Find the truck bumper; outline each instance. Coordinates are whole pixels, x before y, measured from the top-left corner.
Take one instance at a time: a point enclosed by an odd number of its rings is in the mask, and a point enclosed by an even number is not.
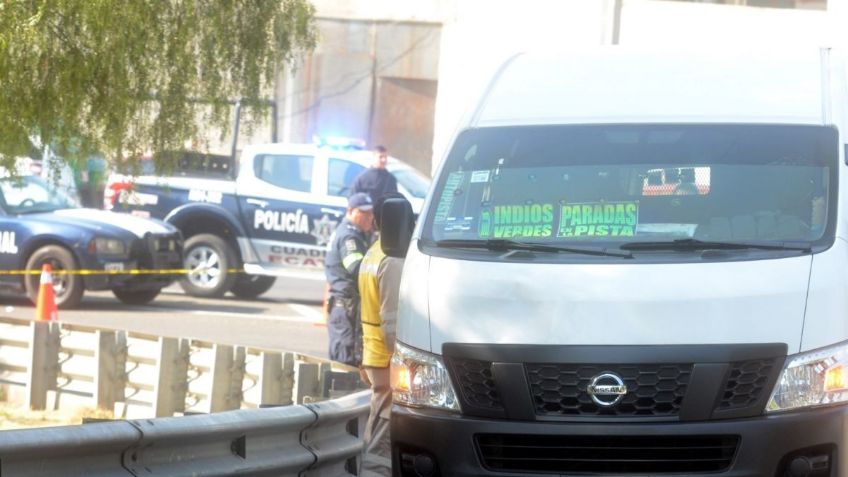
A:
[[[176,274],[147,274],[143,275],[107,275],[89,276],[84,278],[85,288],[88,290],[109,290],[118,289],[135,290],[158,289],[164,288],[172,283],[182,275]]]
[[[677,454],[677,458],[697,460],[699,440],[727,443],[730,455],[724,468],[710,471],[709,475],[741,477],[782,477],[786,475],[805,475],[786,473],[791,465],[803,466],[805,462],[813,469],[806,475],[813,477],[848,476],[848,456],[845,449],[845,441],[848,430],[848,407],[842,406],[761,416],[754,418],[717,420],[696,422],[624,423],[535,422],[465,417],[455,413],[426,409],[417,409],[394,405],[391,421],[393,471],[395,476],[428,475],[427,470],[433,468],[432,476],[493,476],[508,477],[529,475],[660,475],[674,477],[702,474],[696,461],[690,471],[665,471],[660,463],[652,471],[650,462],[632,465],[636,470],[596,470],[623,456],[644,461],[656,454],[643,450],[631,455],[623,446],[616,451],[611,449],[622,444],[639,446],[655,442],[661,445],[671,442],[681,448],[691,441],[694,449]],[[540,456],[549,461],[549,470],[539,470]],[[569,441],[582,448],[577,456],[568,446]],[[586,446],[588,442],[599,443],[593,450]],[[540,454],[539,447],[548,449]]]
[[[143,240],[136,240],[131,249],[131,255],[125,258],[105,258],[94,255],[81,256],[82,268],[97,272],[84,277],[85,288],[89,290],[107,290],[118,289],[133,290],[160,289],[172,283],[183,275],[171,272],[182,268],[182,241],[178,234],[167,236],[156,236]],[[159,247],[160,240],[168,247]]]

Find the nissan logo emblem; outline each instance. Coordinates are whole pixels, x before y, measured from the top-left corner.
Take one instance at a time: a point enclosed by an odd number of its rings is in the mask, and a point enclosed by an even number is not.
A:
[[[612,373],[604,373],[592,378],[587,388],[587,392],[593,401],[598,405],[602,407],[611,407],[618,403],[624,396],[627,392],[627,387],[621,377]]]

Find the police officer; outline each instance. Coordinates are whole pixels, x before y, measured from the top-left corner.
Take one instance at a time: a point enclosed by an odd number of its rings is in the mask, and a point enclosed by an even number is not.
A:
[[[348,200],[348,206],[345,218],[339,225],[330,241],[328,253],[325,262],[325,271],[329,286],[330,297],[329,302],[330,311],[328,318],[329,355],[332,360],[355,366],[360,365],[362,354],[362,343],[359,310],[358,276],[360,264],[369,246],[368,234],[373,229],[373,204],[371,199],[366,193],[358,193],[350,196]]]
[[[371,166],[360,173],[354,181],[351,187],[351,195],[361,192],[367,193],[374,203],[379,198],[388,193],[398,193],[397,180],[386,168],[388,160],[388,154],[386,148],[382,146],[377,146],[374,153],[374,161]]]

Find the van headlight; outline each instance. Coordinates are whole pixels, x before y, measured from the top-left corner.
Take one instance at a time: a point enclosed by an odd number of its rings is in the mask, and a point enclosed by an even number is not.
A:
[[[848,341],[839,344],[791,356],[788,358],[766,408],[766,412],[776,412],[808,407],[830,405],[848,402]]]
[[[459,406],[447,370],[442,361],[438,356],[419,350],[408,347],[398,342],[391,360],[391,384],[394,402],[400,405],[429,407],[450,410],[459,411]]]

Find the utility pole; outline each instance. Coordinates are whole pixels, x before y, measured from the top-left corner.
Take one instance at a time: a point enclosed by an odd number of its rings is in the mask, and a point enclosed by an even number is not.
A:
[[[371,23],[371,40],[370,51],[372,63],[371,74],[371,89],[369,109],[368,132],[368,148],[372,148],[375,146],[374,141],[374,121],[376,106],[378,85],[377,84],[378,79],[377,76],[378,72],[377,55],[377,21]]]
[[[614,0],[613,19],[612,45],[618,45],[620,38],[621,13],[623,0]]]

